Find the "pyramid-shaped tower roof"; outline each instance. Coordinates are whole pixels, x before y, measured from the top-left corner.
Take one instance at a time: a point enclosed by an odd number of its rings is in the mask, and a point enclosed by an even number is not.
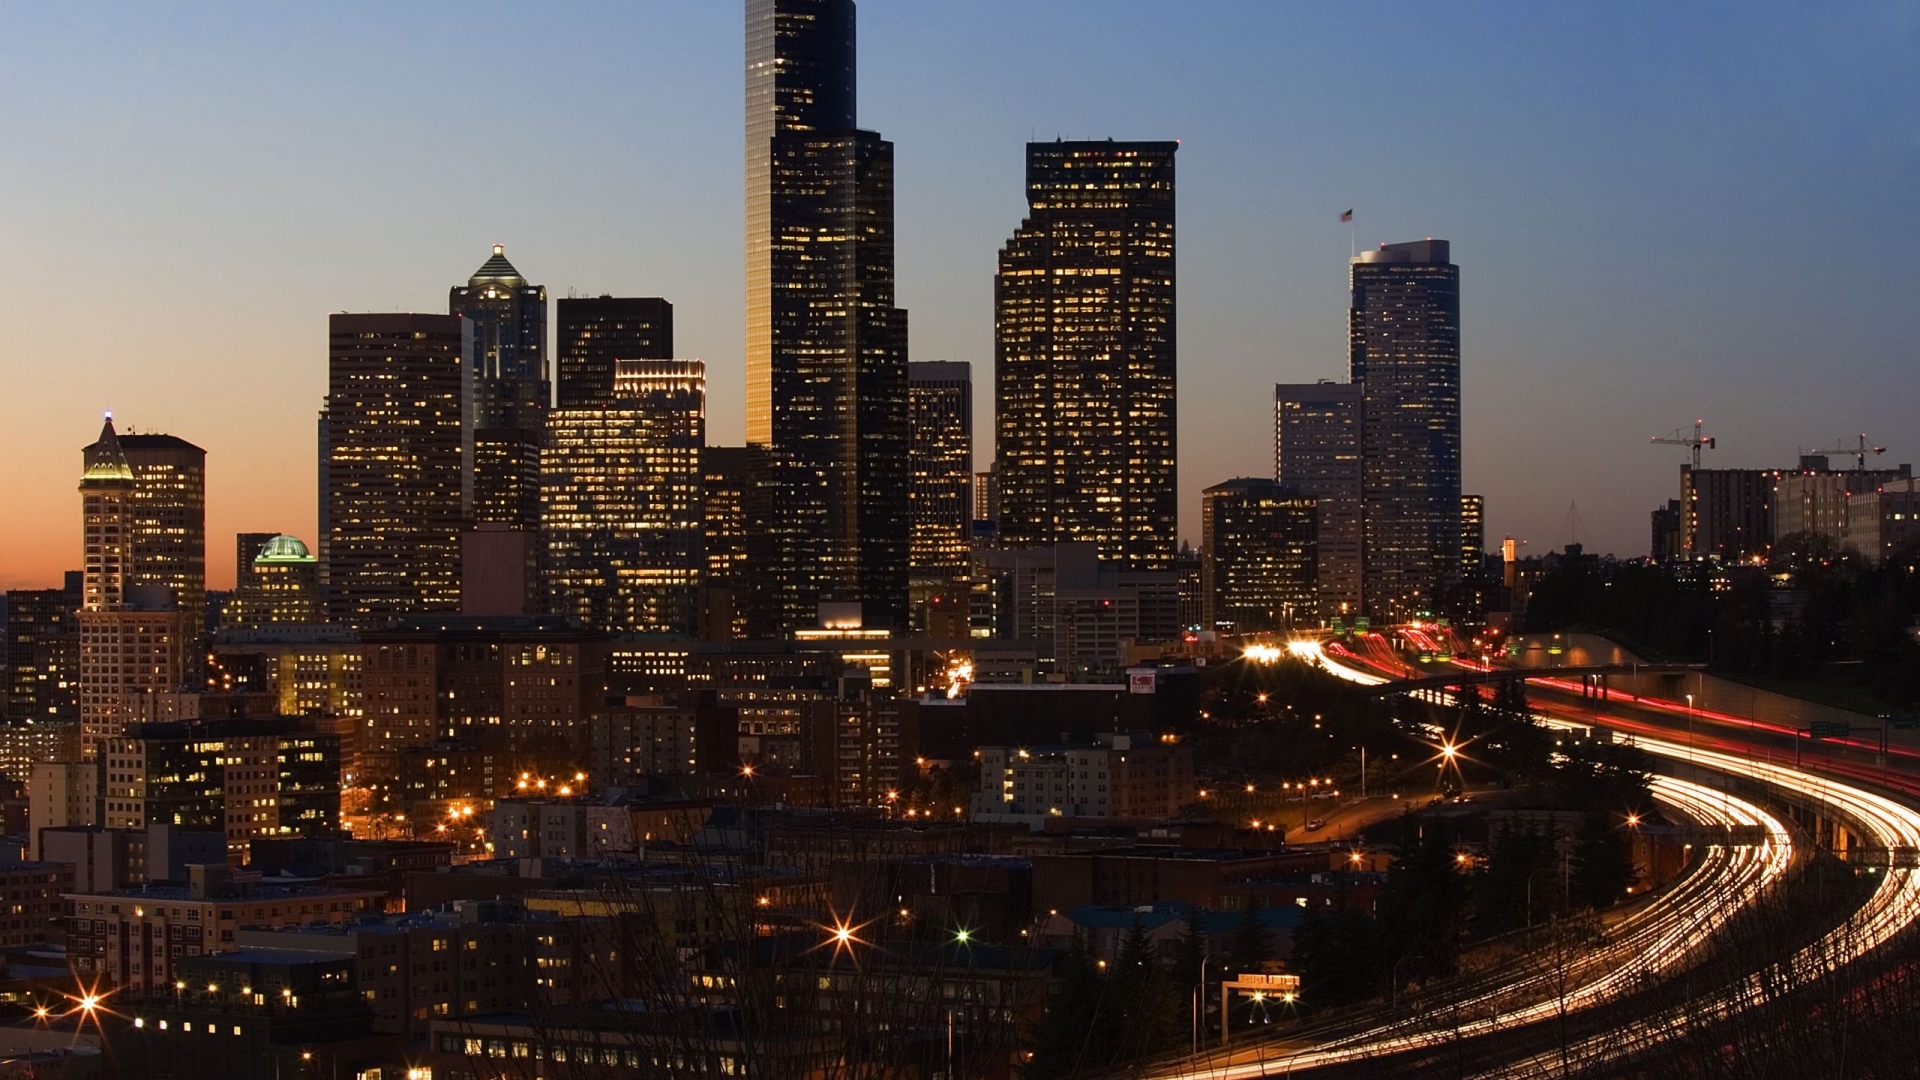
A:
[[[503,245],[495,244],[492,249],[492,255],[475,273],[470,279],[469,287],[477,287],[485,283],[493,283],[516,287],[526,284],[525,279],[505,257]]]
[[[135,476],[118,438],[110,411],[105,418],[99,440],[83,449],[83,484],[123,482],[133,483]]]

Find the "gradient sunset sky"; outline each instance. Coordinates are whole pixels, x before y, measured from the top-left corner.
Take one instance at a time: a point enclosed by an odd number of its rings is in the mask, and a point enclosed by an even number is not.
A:
[[[1920,208],[1920,8],[1913,4],[1318,4],[1213,0],[862,0],[859,13],[860,121],[896,143],[899,300],[910,312],[912,357],[973,362],[981,468],[991,454],[992,280],[996,251],[1022,218],[1022,144],[1030,138],[1177,138],[1182,533],[1197,541],[1200,488],[1237,475],[1271,475],[1271,384],[1343,376],[1349,206],[1360,246],[1429,236],[1450,239],[1463,279],[1465,489],[1487,496],[1489,543],[1512,533],[1538,552],[1565,544],[1573,502],[1589,549],[1644,555],[1649,508],[1676,494],[1683,451],[1646,440],[1705,416],[1717,466],[1790,466],[1798,449],[1865,432],[1896,462],[1920,462]],[[125,428],[176,433],[209,450],[209,584],[230,584],[234,532],[279,529],[314,540],[316,419],[326,385],[326,314],[339,310],[439,310],[495,244],[550,294],[664,295],[676,304],[677,352],[709,361],[711,443],[738,444],[743,432],[743,16],[738,0],[651,0],[609,4],[17,5],[0,48],[0,461],[0,586],[40,588],[80,562],[79,453],[110,408]]]

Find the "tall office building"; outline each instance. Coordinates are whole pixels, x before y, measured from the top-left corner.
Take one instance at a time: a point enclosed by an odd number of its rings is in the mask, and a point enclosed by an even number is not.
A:
[[[78,721],[79,661],[78,615],[83,597],[83,573],[68,570],[63,588],[7,591],[6,602],[4,656],[7,670],[5,719],[8,725]]]
[[[1783,475],[1780,470],[1696,468],[1681,465],[1681,553],[1686,559],[1742,562],[1763,560],[1771,553],[1774,536],[1774,492]]]
[[[267,543],[281,534],[277,532],[245,532],[235,534],[235,582],[234,591],[238,593],[244,590],[252,583],[253,563]]]
[[[672,303],[660,298],[616,297],[604,295],[596,297],[566,297],[557,301],[556,400],[558,409],[598,408],[614,398],[616,369],[619,360],[672,360],[674,352]]]
[[[1130,570],[1168,569],[1177,550],[1175,251],[1175,142],[1072,142],[1028,143],[1026,168],[1029,214],[1000,253],[996,281],[996,454],[1000,477],[1000,544],[1015,549],[1071,541],[1095,542],[1103,560]]]
[[[244,576],[238,579],[225,622],[229,629],[256,630],[275,624],[313,624],[321,621],[321,611],[317,560],[302,541],[290,535],[273,535],[259,546]]]
[[[138,694],[175,691],[183,684],[204,618],[202,610],[182,610],[179,601],[193,566],[181,538],[153,536],[163,523],[176,519],[183,478],[167,465],[155,471],[164,497],[142,502],[141,480],[108,416],[98,440],[83,450],[82,504],[85,562],[79,615],[79,706],[82,753],[94,758],[106,740],[118,734],[136,711]]]
[[[1479,495],[1461,495],[1461,576],[1465,581],[1481,577],[1485,552],[1484,497]]]
[[[1364,547],[1361,434],[1362,424],[1362,389],[1354,384],[1323,381],[1309,384],[1280,384],[1275,387],[1275,481],[1316,499],[1318,520],[1317,571],[1320,617],[1348,619],[1365,611],[1362,594]]]
[[[855,125],[855,7],[852,0],[748,0],[746,8],[747,441],[766,450],[773,505],[757,553],[766,587],[765,629],[782,633],[813,624],[821,602],[859,602],[868,625],[905,625],[908,566],[908,488],[907,317],[894,303],[893,145]]]
[[[1350,263],[1349,380],[1363,388],[1364,599],[1370,613],[1394,617],[1429,607],[1437,591],[1459,578],[1461,537],[1460,324],[1459,268],[1451,262],[1448,241],[1430,240],[1384,245],[1358,255]]]
[[[748,604],[754,594],[749,582],[748,545],[750,499],[757,477],[765,472],[754,468],[758,452],[751,447],[706,447],[702,454],[702,515],[705,573],[701,591],[700,637],[709,640],[733,640],[747,636]]]
[[[910,569],[915,587],[939,588],[967,574],[971,547],[972,428],[970,365],[964,362],[917,362],[909,365],[910,437]]]
[[[545,286],[531,285],[504,256],[504,246],[495,244],[490,258],[473,274],[466,286],[451,287],[449,294],[449,314],[468,318],[474,327],[472,399],[475,474],[471,516],[473,523],[498,524],[525,530],[537,529],[540,507],[538,488],[539,452],[550,395],[546,357],[547,297]]]
[[[396,618],[460,610],[460,534],[469,521],[473,492],[474,435],[471,415],[473,324],[462,317],[419,314],[335,314],[330,317],[329,390],[322,421],[323,473],[321,575],[328,619],[357,628],[377,628]]]
[[[183,439],[167,434],[127,434],[119,436],[119,444],[136,478],[132,520],[132,557],[128,586],[152,586],[167,589],[178,608],[203,621],[206,601],[205,450]]]
[[[555,410],[551,415],[548,442],[542,456],[543,526],[549,611],[577,619],[590,628],[634,632],[692,632],[696,626],[702,569],[702,451],[704,446],[705,366],[697,360],[622,360],[617,363],[613,396],[602,407]]]
[[[1282,630],[1314,623],[1318,606],[1317,575],[1317,516],[1315,499],[1264,478],[1242,478],[1211,486],[1202,493],[1202,625],[1207,629],[1231,628],[1240,632]]]

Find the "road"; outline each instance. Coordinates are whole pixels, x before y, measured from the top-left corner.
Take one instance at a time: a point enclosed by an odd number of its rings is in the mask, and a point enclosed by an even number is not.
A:
[[[1268,1043],[1173,1065],[1155,1074],[1165,1080],[1230,1080],[1279,1075],[1429,1048],[1466,1037],[1512,1031],[1626,997],[1644,977],[1684,967],[1722,924],[1787,869],[1794,853],[1785,827],[1771,812],[1726,792],[1679,779],[1656,777],[1655,796],[1682,815],[1711,823],[1758,825],[1772,839],[1757,847],[1711,846],[1697,869],[1671,890],[1610,931],[1608,942],[1576,972],[1525,973],[1454,1003],[1444,1029],[1420,1029],[1416,1022],[1388,1023],[1312,1043]],[[1794,956],[1794,964],[1839,965],[1866,955],[1920,918],[1920,878],[1897,863],[1897,852],[1920,850],[1920,812],[1847,779],[1876,771],[1828,754],[1797,768],[1752,745],[1718,735],[1677,741],[1658,723],[1618,714],[1617,701],[1582,702],[1571,709],[1560,703],[1541,707],[1545,723],[1569,728],[1597,724],[1631,732],[1642,749],[1657,756],[1772,786],[1845,819],[1869,844],[1855,857],[1879,861],[1863,868],[1877,878],[1873,892],[1854,915],[1820,941]],[[1765,991],[1756,975],[1676,1009],[1645,1017],[1573,1049],[1585,1063],[1619,1055],[1693,1025],[1709,1024],[1759,999]],[[1330,652],[1320,642],[1292,642],[1289,650],[1340,677],[1372,686],[1390,680],[1365,666],[1387,658]],[[1552,1062],[1536,1063],[1543,1076],[1565,1066],[1566,1049]],[[1715,718],[1715,723],[1752,733],[1740,717]],[[1672,703],[1652,705],[1670,721]]]

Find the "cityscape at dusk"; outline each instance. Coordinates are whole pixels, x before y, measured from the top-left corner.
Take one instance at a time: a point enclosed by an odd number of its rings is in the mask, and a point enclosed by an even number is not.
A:
[[[0,194],[12,205],[0,327],[11,381],[0,487],[0,1079],[549,1080],[684,1075],[822,1080],[1250,1080],[1257,1077],[1908,1077],[1920,1044],[1920,482],[1909,380],[1915,356],[1920,11],[1909,5],[1623,7],[1050,0],[681,0],[521,7],[48,6],[12,14]]]

